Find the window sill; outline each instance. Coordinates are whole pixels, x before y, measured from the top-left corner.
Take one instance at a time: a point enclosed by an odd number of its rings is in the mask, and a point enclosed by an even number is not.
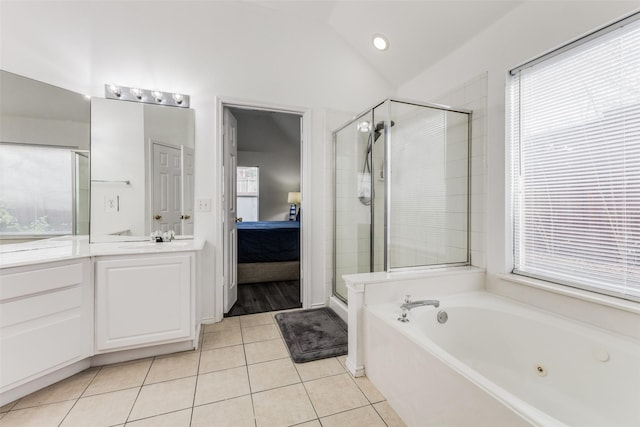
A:
[[[531,287],[581,300],[606,306],[640,315],[640,303],[623,299],[600,294],[580,289],[545,281],[539,279],[535,279],[510,273],[511,274],[498,274],[497,277],[502,280],[517,284]]]

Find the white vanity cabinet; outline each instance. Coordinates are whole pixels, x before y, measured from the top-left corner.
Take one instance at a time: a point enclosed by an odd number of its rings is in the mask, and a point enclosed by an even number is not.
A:
[[[93,290],[90,278],[91,264],[88,258],[67,261],[43,263],[33,266],[0,269],[0,393],[91,356],[93,352]]]
[[[96,257],[94,262],[96,302],[95,313],[95,333],[96,353],[106,352],[188,340],[195,338],[195,252],[176,252],[178,253]]]

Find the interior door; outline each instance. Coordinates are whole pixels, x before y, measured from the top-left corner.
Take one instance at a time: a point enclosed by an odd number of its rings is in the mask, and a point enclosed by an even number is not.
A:
[[[181,150],[177,148],[153,142],[153,171],[152,180],[153,184],[152,217],[153,230],[161,230],[163,231],[174,230],[176,235],[182,234],[181,223],[182,196],[181,173]]]
[[[237,216],[236,196],[237,192],[236,184],[237,150],[237,120],[228,109],[224,107],[223,116],[223,196],[222,205],[224,209],[223,215],[224,229],[224,292],[224,312],[226,313],[230,310],[237,300],[237,228],[236,224]]]
[[[181,218],[182,234],[185,235],[193,235],[194,233],[193,217],[194,203],[194,150],[183,145],[181,148],[181,172],[182,194]]]

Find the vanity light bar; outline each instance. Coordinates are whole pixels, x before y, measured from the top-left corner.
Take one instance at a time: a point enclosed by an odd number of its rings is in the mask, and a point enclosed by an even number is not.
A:
[[[190,97],[184,94],[164,92],[156,90],[150,90],[138,88],[134,88],[119,86],[112,84],[105,84],[105,98],[112,99],[148,103],[152,104],[188,108],[190,101]]]

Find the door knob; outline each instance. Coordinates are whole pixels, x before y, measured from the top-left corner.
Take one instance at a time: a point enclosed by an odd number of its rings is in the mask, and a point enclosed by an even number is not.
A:
[[[155,215],[154,218],[155,220],[159,220],[163,218],[162,217],[161,215]]]
[[[238,223],[243,221],[243,218],[241,217],[237,218],[235,218],[235,222]]]

